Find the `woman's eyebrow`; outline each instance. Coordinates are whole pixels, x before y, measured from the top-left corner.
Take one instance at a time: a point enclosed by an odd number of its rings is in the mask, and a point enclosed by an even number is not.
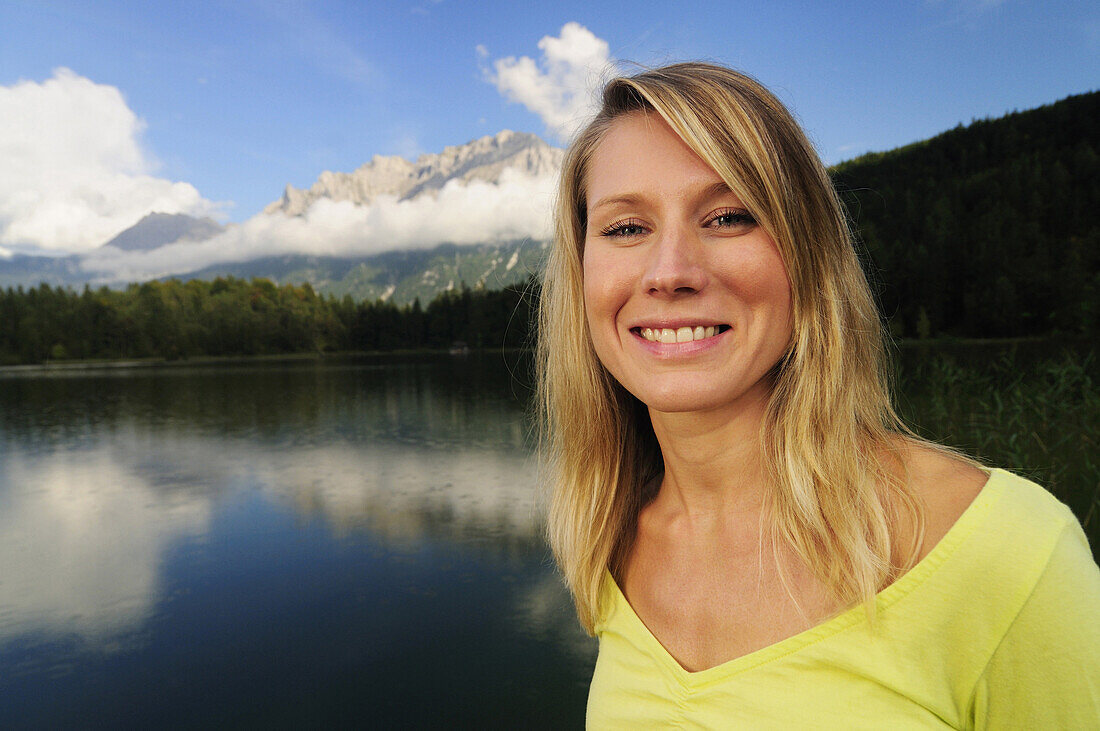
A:
[[[598,200],[588,208],[590,214],[597,212],[601,209],[619,205],[633,205],[644,201],[646,196],[640,193],[622,193],[603,197]],[[700,191],[691,198],[696,201],[705,202],[717,198],[727,196],[733,196],[740,206],[740,200],[732,190],[728,184],[723,181],[719,181],[708,186]]]
[[[710,186],[699,194],[698,200],[704,201],[708,201],[714,198],[726,196],[733,196],[740,204],[740,200],[733,191],[728,184],[723,181],[720,181]]]
[[[647,198],[640,193],[627,192],[612,196],[606,196],[598,200],[589,207],[587,211],[597,211],[602,208],[606,208],[620,204],[627,204],[628,207]],[[695,200],[709,200],[726,196],[732,196],[737,197],[733,190],[728,186],[724,180],[720,180],[700,191],[694,196]]]
[[[629,205],[638,203],[644,197],[639,194],[628,193],[604,197],[600,199],[587,209],[591,212],[607,207],[620,204],[625,204]]]

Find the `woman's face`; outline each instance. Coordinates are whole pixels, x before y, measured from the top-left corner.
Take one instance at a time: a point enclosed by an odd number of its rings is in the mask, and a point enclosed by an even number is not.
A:
[[[587,180],[587,222],[583,261],[585,309],[594,346],[599,359],[620,384],[656,412],[702,411],[734,407],[744,399],[765,396],[770,386],[764,377],[784,352],[792,334],[790,285],[776,246],[715,171],[684,144],[659,115],[636,112],[616,119],[590,159]]]

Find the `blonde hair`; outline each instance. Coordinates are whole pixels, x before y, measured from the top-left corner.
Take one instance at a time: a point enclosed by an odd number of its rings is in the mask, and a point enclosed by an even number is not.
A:
[[[915,561],[923,528],[920,506],[900,475],[896,435],[908,432],[892,408],[882,325],[857,257],[845,214],[826,171],[795,119],[767,89],[750,77],[715,64],[683,63],[611,80],[604,89],[601,111],[572,143],[563,163],[555,215],[555,236],[545,271],[538,316],[537,367],[544,467],[552,492],[548,521],[549,540],[586,630],[592,633],[605,570],[619,576],[631,547],[639,511],[649,499],[663,466],[646,407],[621,387],[601,364],[593,349],[584,312],[582,258],[586,224],[586,175],[592,154],[615,119],[635,111],[659,114],[695,153],[715,170],[777,244],[791,285],[793,337],[776,368],[763,437],[766,471],[774,485],[767,507],[770,544],[790,546],[844,606],[871,601],[879,590]],[[905,519],[916,528],[911,545],[900,551],[892,529]]]

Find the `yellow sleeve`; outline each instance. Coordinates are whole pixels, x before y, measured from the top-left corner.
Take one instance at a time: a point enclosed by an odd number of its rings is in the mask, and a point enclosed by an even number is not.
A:
[[[1085,536],[1079,524],[1073,519],[1066,525],[1045,569],[991,658],[975,689],[972,716],[974,729],[1100,729],[1100,571],[1093,559]]]

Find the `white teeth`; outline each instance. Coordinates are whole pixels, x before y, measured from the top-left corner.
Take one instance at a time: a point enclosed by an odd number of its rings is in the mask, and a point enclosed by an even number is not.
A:
[[[655,328],[646,327],[641,329],[640,333],[647,341],[668,344],[690,342],[712,337],[719,332],[718,327],[714,326],[697,326],[693,327],[685,326],[676,329],[666,328]]]

